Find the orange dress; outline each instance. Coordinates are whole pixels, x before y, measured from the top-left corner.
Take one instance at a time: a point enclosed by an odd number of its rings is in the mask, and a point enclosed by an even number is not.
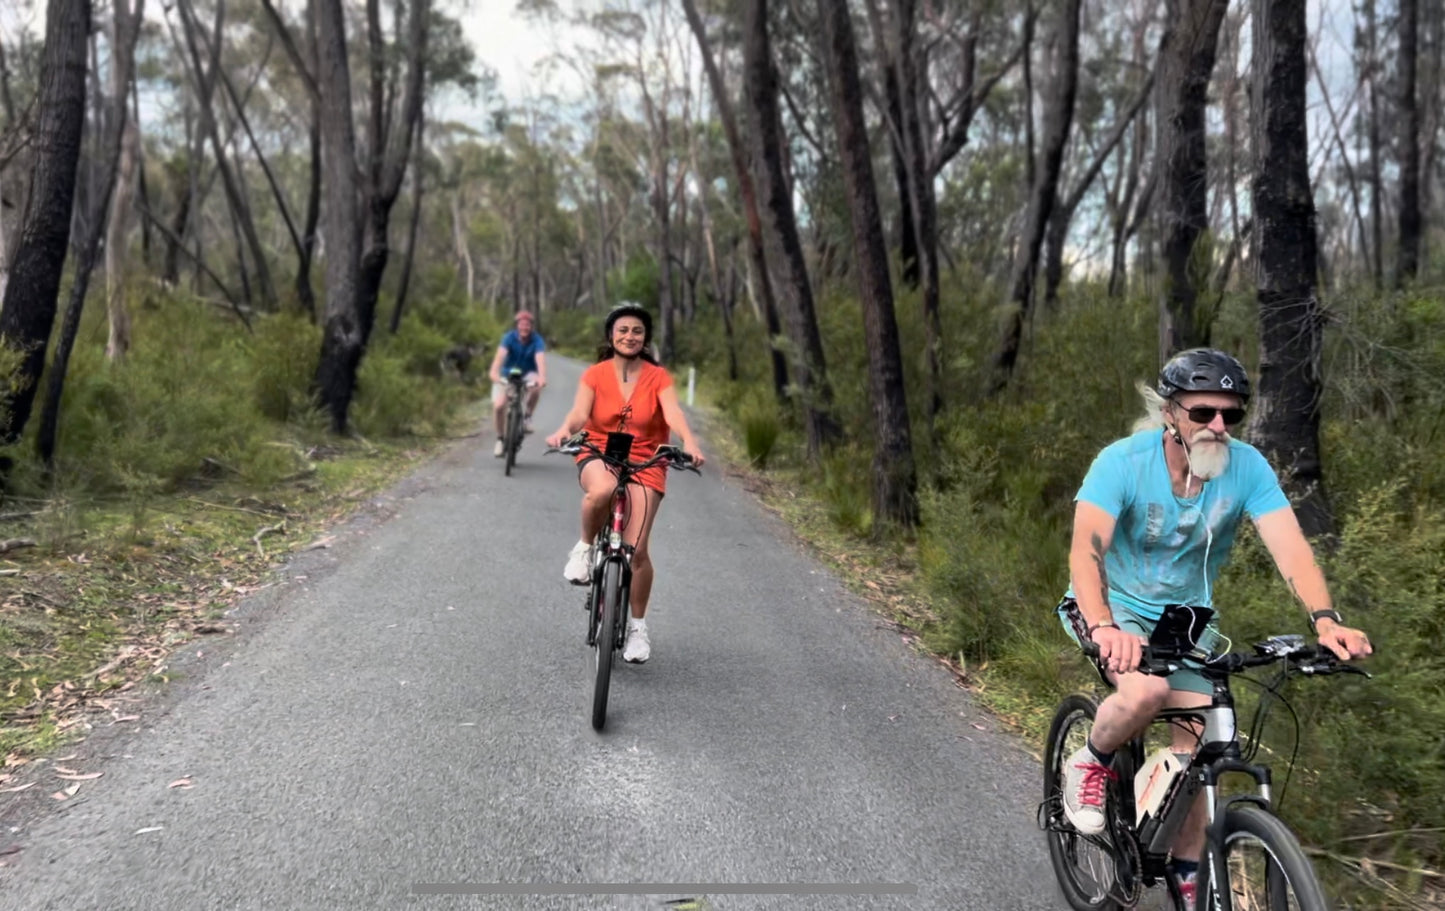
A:
[[[645,461],[653,456],[658,446],[668,443],[671,438],[671,429],[666,420],[659,401],[659,392],[673,385],[673,379],[665,368],[640,360],[641,369],[629,398],[624,397],[613,361],[609,358],[593,365],[584,371],[580,382],[592,389],[594,397],[591,411],[584,427],[590,441],[603,448],[608,432],[626,432],[634,435],[629,460],[636,462]],[[660,493],[666,492],[666,469],[659,464],[635,476],[638,482]],[[576,459],[579,464],[593,456],[584,453]]]

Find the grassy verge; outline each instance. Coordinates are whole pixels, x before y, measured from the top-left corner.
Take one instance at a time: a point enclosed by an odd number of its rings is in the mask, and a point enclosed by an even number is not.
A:
[[[262,584],[280,560],[295,551],[328,546],[323,532],[449,441],[439,438],[378,445],[354,441],[312,450],[302,477],[262,488],[233,484],[155,496],[139,502],[97,500],[35,502],[29,510],[12,506],[0,520],[0,539],[25,543],[0,556],[0,749],[8,768],[59,745],[77,723],[93,712],[116,709],[109,700],[149,679],[165,679],[173,650],[202,637],[228,633],[223,611]]]

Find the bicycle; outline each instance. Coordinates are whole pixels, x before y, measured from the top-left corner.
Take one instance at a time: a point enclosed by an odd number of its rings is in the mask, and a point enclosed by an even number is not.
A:
[[[508,387],[506,392],[507,402],[503,436],[504,454],[504,474],[510,477],[525,431],[525,417],[523,409],[523,401],[526,390],[523,371],[513,367],[506,376]]]
[[[660,463],[674,469],[700,472],[686,453],[672,445],[659,446],[652,457],[638,464],[629,460],[633,435],[625,433],[608,433],[605,448],[590,442],[584,430],[548,452],[574,455],[588,453],[600,459],[615,471],[618,481],[611,498],[609,523],[595,541],[589,559],[591,578],[587,599],[588,621],[586,642],[595,652],[595,674],[591,722],[593,729],[601,731],[605,723],[614,653],[623,647],[626,631],[634,547],[624,541],[624,531],[630,501],[627,488],[637,474]]]
[[[1328,650],[1306,644],[1303,635],[1277,635],[1254,645],[1254,651],[1207,655],[1188,642],[1146,646],[1139,671],[1164,676],[1183,668],[1185,658],[1213,685],[1211,704],[1197,708],[1164,710],[1152,721],[1149,731],[1167,733],[1170,725],[1187,725],[1198,739],[1193,755],[1176,754],[1166,747],[1146,756],[1147,730],[1116,751],[1114,765],[1118,777],[1108,788],[1105,831],[1096,837],[1079,833],[1068,821],[1062,806],[1064,763],[1085,743],[1098,705],[1094,697],[1077,694],[1065,698],[1057,709],[1048,735],[1044,765],[1044,799],[1038,810],[1039,824],[1046,834],[1051,862],[1066,900],[1075,911],[1112,911],[1136,906],[1145,888],[1164,882],[1175,910],[1190,911],[1167,864],[1171,846],[1201,790],[1206,797],[1209,822],[1195,887],[1195,908],[1213,911],[1326,911],[1329,906],[1315,872],[1296,837],[1273,810],[1270,768],[1254,762],[1270,696],[1294,713],[1279,691],[1290,677],[1368,672],[1339,660]],[[1246,676],[1265,691],[1251,723],[1247,749],[1241,750],[1230,678],[1248,670],[1279,663],[1284,665],[1267,683]],[[1220,779],[1233,772],[1254,778],[1255,792],[1221,796]],[[1086,640],[1084,652],[1097,658],[1099,648]]]

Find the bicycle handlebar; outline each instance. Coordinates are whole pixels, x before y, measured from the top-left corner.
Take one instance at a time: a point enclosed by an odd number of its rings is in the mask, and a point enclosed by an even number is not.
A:
[[[604,450],[588,440],[586,431],[582,431],[563,442],[559,447],[546,449],[545,453],[559,453],[573,455],[589,453],[616,467],[627,469],[634,474],[659,464],[678,470],[687,470],[700,475],[700,469],[694,464],[691,456],[681,449],[671,444],[663,444],[658,446],[652,457],[640,463],[611,456]]]
[[[1285,661],[1290,671],[1309,676],[1325,676],[1340,673],[1351,673],[1371,677],[1367,671],[1341,660],[1330,650],[1322,646],[1305,644],[1304,637],[1296,634],[1276,635],[1255,644],[1253,653],[1231,652],[1211,655],[1198,648],[1183,649],[1148,645],[1144,645],[1138,671],[1149,675],[1166,676],[1182,669],[1185,659],[1203,666],[1203,670],[1227,674],[1236,674],[1254,668]],[[1099,658],[1099,646],[1090,639],[1080,643],[1085,654],[1094,659]]]

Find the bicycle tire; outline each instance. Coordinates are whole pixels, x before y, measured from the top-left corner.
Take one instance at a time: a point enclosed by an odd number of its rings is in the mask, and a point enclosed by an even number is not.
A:
[[[1064,699],[1057,708],[1047,739],[1044,766],[1044,803],[1041,810],[1051,864],[1064,898],[1075,911],[1116,911],[1122,907],[1112,896],[1118,865],[1116,857],[1095,838],[1086,837],[1075,831],[1063,813],[1062,800],[1065,762],[1085,742],[1097,709],[1096,701],[1083,695],[1073,695]]]
[[[605,725],[612,667],[616,648],[616,626],[622,622],[620,616],[625,603],[622,588],[622,565],[620,559],[611,559],[604,565],[602,583],[602,606],[595,644],[596,663],[591,724],[593,728],[600,731]]]
[[[504,475],[510,476],[515,465],[518,446],[517,435],[517,409],[514,402],[508,409],[505,424],[504,444],[505,456]]]
[[[1297,839],[1285,823],[1271,812],[1257,805],[1237,804],[1225,810],[1223,860],[1219,865],[1228,881],[1231,908],[1258,911],[1329,911],[1329,903],[1312,865]],[[1213,907],[1215,885],[1210,876],[1215,865],[1201,864],[1198,908]],[[1248,852],[1254,847],[1262,849],[1256,857]]]

